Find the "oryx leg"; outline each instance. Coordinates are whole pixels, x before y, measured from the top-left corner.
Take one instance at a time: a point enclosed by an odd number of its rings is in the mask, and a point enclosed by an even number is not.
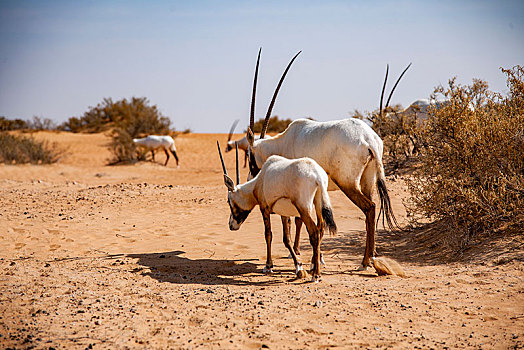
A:
[[[313,253],[311,265],[312,282],[318,282],[320,278],[320,239],[321,241],[320,233],[316,225],[310,215],[308,209],[301,209],[297,207],[301,216],[302,221],[305,225],[309,235],[310,243],[312,246]]]
[[[179,163],[179,159],[176,151],[171,151],[176,161],[176,164],[178,168]]]
[[[339,186],[349,199],[365,214],[366,218],[366,244],[364,256],[362,263],[362,267],[365,268],[371,266],[371,259],[375,253],[375,203],[368,198],[359,190],[355,188],[351,189],[343,188]]]
[[[261,208],[264,224],[265,229],[266,251],[266,264],[263,270],[264,273],[272,273],[273,265],[271,253],[271,249],[272,235],[270,217],[270,211],[266,208]]]
[[[285,246],[289,251],[294,263],[296,271],[295,272],[298,278],[305,277],[304,273],[299,271],[303,271],[302,263],[300,261],[294,250],[291,248],[290,240],[291,218],[282,216],[281,218],[283,227],[283,241]]]
[[[168,150],[166,149],[164,149],[164,151],[166,155],[166,160],[164,166],[166,166],[170,157],[169,154]]]
[[[303,223],[300,217],[295,217],[295,226],[296,230],[294,243],[293,245],[293,249],[296,255],[300,255],[300,234],[301,228]]]
[[[299,256],[300,254],[300,233],[302,225],[303,224],[301,219],[299,218],[301,217],[295,217],[295,226],[296,230],[294,243],[293,245],[293,249],[296,255]],[[292,257],[291,254],[287,257],[290,258]]]

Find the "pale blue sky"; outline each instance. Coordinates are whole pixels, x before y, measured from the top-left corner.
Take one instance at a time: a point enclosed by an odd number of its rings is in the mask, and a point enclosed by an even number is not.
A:
[[[524,1],[216,1],[0,1],[0,116],[28,119],[37,116],[61,122],[72,116],[78,116],[107,97],[117,100],[134,96],[147,98],[172,120],[172,126],[179,130],[189,128],[196,132],[226,132],[234,119],[242,119],[239,130],[247,126],[252,79],[258,48],[263,47],[259,79],[257,118],[264,115],[276,84],[290,58],[299,50],[303,51],[292,68],[282,88],[273,113],[286,118],[312,117],[319,120],[345,119],[355,109],[365,111],[377,108],[386,63],[390,64],[390,71],[394,79],[410,61],[414,64],[397,89],[392,102],[406,105],[419,98],[427,98],[437,84],[446,84],[450,77],[457,76],[460,83],[470,83],[473,77],[487,80],[493,90],[505,92],[505,79],[498,69],[524,63]]]

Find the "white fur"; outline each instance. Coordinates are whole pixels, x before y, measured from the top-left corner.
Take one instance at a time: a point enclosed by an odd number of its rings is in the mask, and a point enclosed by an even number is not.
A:
[[[422,120],[426,120],[428,117],[428,110],[430,106],[434,107],[438,109],[443,107],[450,102],[446,100],[442,101],[431,100],[425,99],[419,99],[411,103],[407,108],[397,113],[401,115],[404,114],[410,115],[414,114],[417,120],[421,121]]]
[[[236,186],[235,190],[230,193],[230,199],[239,205],[243,210],[250,210],[257,204],[270,208],[271,212],[283,216],[299,216],[297,208],[307,209],[310,214],[319,204],[318,211],[322,208],[321,203],[314,203],[315,195],[318,190],[325,193],[325,204],[331,206],[327,194],[328,177],[326,173],[314,160],[307,158],[295,159],[291,160],[280,156],[271,156],[264,164],[258,175],[246,183]]]
[[[288,158],[310,157],[316,161],[338,185],[354,188],[370,194],[373,187],[377,173],[383,173],[382,159],[383,151],[383,143],[379,136],[364,121],[357,119],[348,119],[325,122],[319,122],[306,119],[299,119],[292,122],[284,132],[273,137],[269,137],[262,140],[255,140],[251,149],[255,157],[256,162],[259,167],[272,155],[276,154]],[[375,162],[370,162],[370,149],[373,153]],[[365,171],[369,169],[373,171]]]
[[[375,205],[371,198],[378,179],[385,184],[385,175],[382,161],[383,151],[383,142],[370,126],[360,119],[348,119],[324,122],[313,121],[306,119],[299,119],[292,122],[285,131],[275,136],[257,140],[251,140],[252,134],[248,133],[248,139],[257,167],[261,167],[273,155],[278,155],[291,159],[303,157],[309,157],[313,159],[323,168],[330,178],[366,215],[366,229],[367,233],[366,248],[362,264],[368,267],[375,248],[374,240],[375,232]],[[330,185],[329,190],[337,189],[337,186]]]
[[[331,208],[330,200],[327,192],[328,182],[328,177],[325,171],[311,158],[289,159],[275,155],[268,158],[257,175],[249,181],[243,184],[234,185],[233,181],[225,174],[225,183],[229,190],[228,199],[231,209],[229,224],[230,230],[238,230],[242,222],[237,221],[234,216],[234,210],[250,211],[258,204],[265,218],[266,230],[271,234],[266,221],[269,221],[269,214],[274,213],[285,217],[300,216],[306,225],[310,235],[318,235],[319,243],[321,238],[322,220],[322,208]],[[301,264],[288,242],[288,248],[294,259],[297,274]],[[268,244],[268,258],[264,272],[271,271],[272,261]],[[319,260],[311,263],[314,267],[320,263],[320,242],[314,257]],[[314,212],[317,216],[317,228],[311,217]],[[317,269],[313,279],[319,278],[319,269]]]
[[[227,152],[228,152],[234,149],[235,149],[235,144],[238,145],[238,149],[240,150],[247,151],[249,146],[249,144],[245,135],[244,137],[238,140],[234,140],[228,141],[226,150],[224,151]]]
[[[161,149],[164,150],[167,156],[166,165],[169,158],[168,151],[171,151],[175,157],[177,165],[178,167],[178,158],[176,154],[176,150],[175,143],[172,137],[168,135],[163,136],[155,135],[150,135],[144,138],[134,139],[133,138],[133,142],[137,145],[143,147],[152,152],[154,160],[154,151]]]
[[[239,150],[243,150],[244,152],[244,167],[246,167],[247,161],[249,144],[247,138],[247,136],[244,136],[244,137],[238,140],[231,140],[227,142],[227,146],[225,150],[226,153],[234,149],[235,149],[235,145],[237,145]],[[258,135],[255,139],[259,139]]]

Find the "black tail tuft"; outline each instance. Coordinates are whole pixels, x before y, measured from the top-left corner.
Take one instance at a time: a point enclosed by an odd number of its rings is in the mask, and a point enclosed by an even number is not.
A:
[[[325,222],[329,230],[330,234],[334,235],[337,231],[337,228],[333,217],[333,213],[331,208],[329,207],[323,207],[321,211],[323,219]]]
[[[394,215],[391,204],[389,195],[386,186],[384,179],[379,177],[377,180],[377,186],[380,198],[381,206],[379,213],[377,217],[377,226],[382,214],[382,224],[385,229],[385,221],[386,221],[390,230],[396,232],[402,231]]]

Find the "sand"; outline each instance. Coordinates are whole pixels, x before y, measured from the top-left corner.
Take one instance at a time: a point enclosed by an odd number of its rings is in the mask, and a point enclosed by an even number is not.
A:
[[[330,193],[339,232],[336,236],[325,236],[321,246],[326,261],[320,283],[309,283],[307,279],[295,279],[293,265],[282,242],[282,230],[279,216],[272,216],[274,273],[264,275],[265,245],[261,215],[256,208],[239,231],[228,231],[229,208],[215,144],[217,139],[224,144],[227,134],[182,134],[175,140],[180,158],[179,169],[172,161],[164,168],[164,155],[159,153],[155,163],[149,161],[131,165],[106,166],[110,155],[107,135],[39,132],[34,137],[53,141],[68,149],[68,155],[53,165],[0,165],[0,348],[188,349],[197,348],[225,349],[430,348],[436,349],[475,348],[524,348],[524,270],[521,259],[506,258],[503,253],[481,250],[453,263],[446,254],[426,248],[408,232],[400,237],[381,231],[377,235],[377,252],[381,255],[396,259],[406,271],[407,277],[378,276],[373,271],[356,271],[364,253],[365,226],[363,214],[339,191]],[[402,178],[388,178],[388,185],[396,216],[404,223],[406,214],[402,202],[408,196]],[[309,267],[311,251],[305,231],[301,237],[302,261]],[[234,173],[234,153],[225,156],[230,172]],[[513,256],[522,256],[521,243]],[[242,168],[242,179],[248,171]]]

